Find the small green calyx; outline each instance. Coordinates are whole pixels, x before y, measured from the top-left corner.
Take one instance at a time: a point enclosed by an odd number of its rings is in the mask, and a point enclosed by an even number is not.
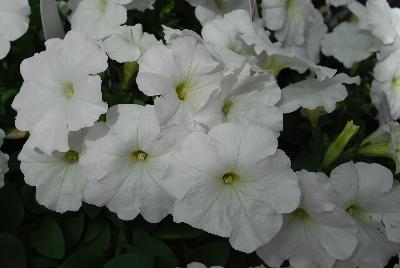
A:
[[[214,0],[214,2],[216,6],[218,9],[222,9],[223,5],[223,0]]]
[[[236,174],[232,173],[227,173],[223,175],[222,179],[224,183],[225,184],[226,184],[230,185],[234,183],[234,181],[238,179],[238,176]]]
[[[148,154],[143,151],[139,150],[137,152],[136,150],[133,154],[134,157],[139,161],[145,161],[147,159],[148,155]]]
[[[73,85],[72,83],[68,83],[65,87],[65,92],[67,97],[73,97],[75,95],[75,91],[74,90]]]
[[[184,82],[179,83],[176,87],[176,91],[178,98],[182,101],[186,100],[187,94],[187,83],[186,81]]]
[[[75,151],[71,150],[70,150],[64,154],[64,159],[68,162],[75,162],[79,160],[79,153]]]
[[[392,89],[395,91],[399,91],[400,89],[400,77],[397,77],[393,79],[392,82]]]

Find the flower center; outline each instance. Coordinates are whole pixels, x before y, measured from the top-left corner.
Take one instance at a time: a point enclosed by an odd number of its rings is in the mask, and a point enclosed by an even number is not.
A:
[[[184,82],[179,83],[176,87],[176,91],[178,98],[182,101],[184,101],[186,99],[187,95],[187,83],[186,81]]]
[[[70,150],[64,154],[64,159],[68,162],[75,162],[79,160],[79,153],[75,151],[71,150]]]
[[[233,104],[232,102],[226,101],[223,106],[222,111],[223,115],[226,117],[230,111],[231,107],[232,109]]]
[[[232,173],[227,173],[223,175],[222,179],[225,185],[226,184],[233,184],[234,181],[238,179],[238,176],[236,174]]]
[[[137,152],[136,150],[133,154],[134,157],[139,161],[145,161],[147,159],[148,155],[146,152],[139,150]]]
[[[393,79],[392,82],[392,89],[395,91],[399,91],[400,89],[400,77],[397,77]]]
[[[222,9],[223,5],[223,0],[214,0],[214,2],[216,6],[218,9]]]
[[[74,90],[73,85],[72,83],[68,83],[65,87],[66,96],[69,97],[71,97],[75,95],[75,91]]]
[[[99,9],[103,12],[105,12],[107,7],[107,0],[99,0]]]
[[[298,208],[292,213],[295,214],[296,216],[303,217],[308,216],[308,215],[307,211],[302,208]]]
[[[352,205],[346,209],[346,212],[351,216],[353,216],[359,209],[360,208],[356,205]]]
[[[296,0],[287,0],[286,3],[286,10],[291,11],[292,8],[294,7]]]

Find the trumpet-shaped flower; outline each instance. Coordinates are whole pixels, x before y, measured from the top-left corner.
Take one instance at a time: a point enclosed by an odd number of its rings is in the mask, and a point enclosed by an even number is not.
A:
[[[351,68],[353,64],[366,59],[374,53],[379,50],[381,46],[381,42],[367,31],[365,30],[361,30],[356,23],[343,22],[335,27],[332,33],[326,34],[322,42],[322,52],[328,56],[333,56],[347,68]]]
[[[167,194],[161,184],[168,167],[169,159],[169,153],[175,149],[183,133],[180,128],[170,127],[161,132],[153,106],[131,105],[119,105],[111,107],[107,113],[107,125],[99,123],[89,130],[85,143],[87,148],[81,157],[80,162],[84,173],[88,178],[88,184],[84,192],[85,201],[98,206],[106,206],[124,220],[134,219],[140,213],[148,222],[158,222],[170,213],[175,200]]]
[[[250,14],[247,10],[235,10],[226,14],[222,17],[218,17],[205,24],[202,29],[202,36],[204,40],[225,64],[228,72],[240,68],[248,59],[250,57],[255,55],[253,47],[245,42],[241,37],[245,34],[251,36],[257,35],[256,28],[252,21]]]
[[[4,186],[4,177],[5,173],[7,173],[9,169],[8,168],[8,164],[9,156],[6,154],[2,152],[0,152],[0,188]],[[0,131],[0,147],[2,146],[4,137],[6,136],[3,130],[1,128]]]
[[[381,39],[384,44],[389,44],[393,43],[396,37],[400,35],[400,8],[390,8],[389,3],[385,0],[368,0],[366,4],[367,12],[367,17],[368,27],[372,32],[376,36]]]
[[[271,131],[266,128],[258,126],[249,127],[232,123],[224,123],[215,127],[207,134],[199,132],[193,132],[186,139],[179,150],[172,155],[173,159],[164,183],[167,191],[177,198],[173,212],[174,221],[187,223],[195,227],[223,237],[229,237],[231,245],[236,249],[247,253],[251,252],[268,241],[280,230],[282,223],[282,213],[292,212],[299,204],[300,192],[296,175],[290,168],[290,161],[283,151],[277,150],[277,140]]]
[[[309,16],[310,9],[312,5],[310,0],[263,0],[261,5],[262,9],[262,13],[266,27],[271,30],[275,31],[275,37],[286,45],[302,45],[304,42],[305,29],[307,17]]]
[[[120,26],[111,36],[104,40],[103,45],[108,55],[111,59],[115,60],[120,63],[138,61],[142,54],[148,49],[152,46],[160,43],[153,35],[143,32],[141,23],[134,26]]]
[[[148,96],[154,96],[161,95],[161,97],[155,99],[155,109],[162,125],[167,124],[184,124],[189,125],[193,123],[193,115],[201,109],[215,90],[219,90],[222,77],[222,66],[208,51],[201,41],[194,37],[190,36],[183,37],[171,40],[170,46],[165,46],[161,45],[152,47],[142,56],[137,81],[140,90]]]
[[[24,175],[25,182],[30,185],[36,187],[36,198],[39,203],[54,211],[61,213],[68,211],[77,211],[81,207],[83,194],[83,190],[87,181],[86,177],[82,174],[79,162],[79,156],[83,148],[83,139],[86,131],[80,132],[73,132],[69,134],[69,143],[71,149],[67,152],[54,152],[49,155],[37,149],[32,149],[24,146],[18,157],[21,162],[21,170]]]
[[[381,91],[386,95],[389,105],[390,112],[393,119],[396,120],[400,118],[400,59],[399,61],[400,54],[400,50],[397,50],[389,55],[388,57],[381,61],[377,63],[374,69],[374,77],[375,79],[372,84],[371,97],[373,103],[377,106],[379,106],[381,99],[376,97],[380,95],[377,92]]]
[[[248,9],[250,4],[246,1],[238,0],[187,0],[191,5],[195,7],[195,13],[196,17],[202,25],[206,24],[207,22],[216,18],[224,15],[224,14],[234,10],[241,9]]]
[[[338,74],[340,75],[320,81],[316,79],[309,79],[292,84],[282,89],[282,98],[279,106],[283,113],[290,113],[301,107],[313,110],[319,107],[323,107],[326,112],[330,113],[334,111],[336,107],[336,103],[344,100],[347,96],[347,91],[344,84],[356,84],[360,82],[359,77],[349,77],[344,74]]]
[[[27,0],[2,0],[0,3],[0,59],[6,57],[10,49],[10,41],[14,41],[21,37],[27,30],[29,25],[30,6]]]
[[[102,39],[112,34],[118,27],[126,22],[127,18],[127,11],[124,5],[128,4],[133,0],[82,0],[77,6],[70,17],[71,27],[73,29],[81,32],[94,39]]]
[[[352,218],[357,228],[358,244],[352,256],[348,260],[343,263],[339,262],[339,265],[355,267],[384,267],[392,256],[399,252],[400,245],[395,243],[400,242],[400,186],[393,186],[393,175],[389,169],[377,164],[357,163],[349,162],[339,166],[333,170],[330,177],[330,181],[338,197],[338,204],[341,208],[345,209]]]
[[[54,151],[65,152],[69,151],[68,136],[69,131],[77,131],[85,127],[92,126],[99,116],[107,111],[107,104],[102,101],[101,88],[101,78],[96,74],[107,69],[107,55],[98,48],[96,44],[80,33],[71,31],[66,36],[64,40],[54,39],[46,41],[46,51],[36,54],[32,57],[23,61],[21,65],[21,72],[24,82],[20,91],[13,101],[12,106],[17,112],[16,125],[18,129],[30,132],[30,137],[25,146],[32,149],[36,147],[49,155]]]
[[[341,208],[336,205],[336,196],[327,176],[322,173],[313,173],[303,170],[297,173],[302,194],[300,206],[291,214],[285,215],[282,229],[271,241],[257,250],[257,254],[268,264],[278,268],[288,258],[293,268],[308,268],[313,267],[328,268],[332,267],[337,259],[345,260],[351,256],[357,244],[357,232],[350,216]]]
[[[276,133],[282,130],[283,126],[283,116],[280,110],[275,106],[280,99],[281,95],[281,90],[271,75],[265,72],[261,73],[252,74],[250,64],[245,64],[242,69],[227,77],[221,83],[221,92],[212,95],[209,100],[201,110],[195,116],[196,121],[210,128],[223,122],[235,122],[246,125],[259,125],[267,127]]]

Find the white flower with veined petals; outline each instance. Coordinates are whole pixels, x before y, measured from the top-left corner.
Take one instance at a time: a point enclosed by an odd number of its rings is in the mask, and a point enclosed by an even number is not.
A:
[[[377,164],[357,163],[349,162],[339,166],[331,172],[330,181],[338,197],[338,205],[347,211],[352,218],[357,228],[358,244],[354,253],[347,261],[339,262],[337,267],[384,267],[392,256],[399,252],[400,245],[392,242],[399,242],[400,218],[400,186],[393,186],[393,175],[389,169]]]
[[[314,78],[298,82],[290,85],[282,89],[282,97],[279,106],[283,113],[290,113],[301,107],[313,110],[319,107],[323,107],[326,112],[330,113],[334,111],[336,107],[336,103],[344,100],[348,94],[344,84],[358,84],[360,81],[359,77],[349,77],[343,73],[335,76],[335,77],[326,79],[322,81]]]
[[[268,72],[252,74],[250,64],[245,64],[242,69],[227,77],[221,83],[221,92],[211,95],[210,99],[200,111],[195,115],[195,120],[200,123],[207,126],[209,129],[223,122],[235,122],[246,125],[259,125],[267,127],[277,134],[283,129],[283,116],[281,111],[275,106],[280,99],[281,95],[281,91],[274,78]]]
[[[397,50],[389,56],[382,61],[377,63],[374,69],[374,77],[375,79],[372,84],[371,97],[373,103],[378,107],[380,103],[380,99],[373,95],[378,94],[375,92],[381,91],[385,94],[389,103],[390,112],[393,119],[396,120],[400,118],[400,50]]]
[[[312,5],[310,0],[263,0],[261,5],[262,9],[262,13],[265,24],[268,29],[275,31],[275,35],[278,40],[289,46],[294,45],[302,45],[304,42],[305,27],[307,18],[309,15],[310,9]]]
[[[0,152],[0,188],[4,186],[4,177],[5,173],[7,173],[9,169],[8,168],[8,162],[9,158],[8,154],[6,154],[2,152]],[[3,139],[6,137],[5,133],[1,128],[0,130],[0,147],[1,147],[3,143]]]
[[[357,232],[352,220],[342,208],[336,206],[336,196],[327,176],[322,173],[314,173],[303,170],[297,173],[302,194],[301,202],[299,208],[294,212],[284,217],[284,223],[280,232],[268,243],[257,250],[257,254],[268,264],[273,266],[278,267],[288,258],[293,268],[312,268],[310,267],[328,268],[332,267],[337,259],[345,260],[351,256],[357,244]]]
[[[368,27],[372,32],[376,36],[381,39],[384,44],[389,44],[393,43],[396,37],[400,35],[400,8],[391,8],[386,0],[368,0],[366,3]]]
[[[223,15],[231,11],[239,9],[249,9],[249,5],[248,1],[238,0],[187,0],[191,5],[195,7],[195,13],[196,17],[202,25],[206,24],[207,22]]]
[[[327,56],[333,56],[347,68],[351,68],[353,64],[366,59],[374,53],[379,50],[382,45],[379,39],[373,36],[367,30],[361,30],[356,23],[343,22],[335,27],[332,33],[329,33],[325,35],[322,41],[322,52]]]
[[[134,26],[128,26],[124,25],[117,28],[115,32],[109,37],[103,41],[103,45],[108,55],[111,59],[115,60],[120,63],[131,62],[138,61],[142,54],[148,49],[152,46],[160,43],[153,34],[144,33],[141,24],[137,24]]]
[[[169,159],[169,153],[177,147],[184,133],[180,128],[170,127],[161,132],[158,120],[153,106],[129,105],[119,105],[111,107],[107,113],[107,126],[101,122],[90,129],[85,142],[87,150],[81,155],[80,162],[83,171],[89,180],[84,192],[85,199],[88,203],[100,206],[106,206],[124,220],[134,219],[139,213],[149,222],[159,222],[170,213],[175,200],[167,194],[161,184],[168,167]]]
[[[80,132],[73,132],[69,134],[70,151],[66,152],[54,152],[50,155],[44,153],[37,149],[31,149],[24,146],[17,159],[21,162],[21,170],[25,177],[25,182],[32,186],[36,186],[36,198],[39,203],[54,211],[61,213],[68,211],[78,211],[82,204],[83,190],[86,184],[87,180],[81,171],[79,163],[79,155],[83,148],[83,139],[86,131]]]
[[[127,21],[127,11],[125,5],[131,2],[133,0],[82,0],[75,9],[70,18],[71,26],[72,30],[76,30],[81,32],[94,39],[101,39],[110,35],[121,25]]]
[[[222,17],[218,17],[205,24],[202,29],[202,36],[205,41],[226,66],[226,72],[230,73],[233,70],[239,69],[248,59],[250,57],[255,55],[253,47],[249,45],[242,39],[242,35],[256,35],[256,28],[252,21],[250,14],[247,10],[235,10],[226,14]]]
[[[0,3],[0,59],[6,57],[10,49],[10,41],[14,41],[21,37],[27,30],[29,25],[30,6],[27,0],[1,0]]]
[[[196,228],[202,229],[210,233],[224,237],[229,237],[232,247],[243,252],[249,253],[268,241],[280,230],[282,223],[282,213],[288,213],[293,211],[299,203],[300,193],[296,175],[290,168],[290,159],[281,151],[277,149],[277,140],[271,131],[266,128],[258,126],[249,127],[232,123],[224,123],[215,127],[207,134],[199,132],[192,132],[182,144],[180,149],[172,155],[173,159],[165,179],[164,184],[168,192],[177,198],[173,212],[174,221],[187,223]]]
[[[327,0],[327,3],[333,6],[337,7],[342,5],[346,5],[351,3],[357,0]]]
[[[68,138],[68,132],[77,131],[83,128],[92,126],[99,116],[107,111],[107,104],[102,101],[101,86],[101,78],[97,74],[107,69],[107,56],[93,41],[88,39],[81,33],[70,31],[63,40],[57,39],[51,39],[46,42],[46,51],[36,54],[32,57],[23,61],[21,65],[21,72],[24,82],[20,91],[13,101],[12,106],[17,112],[16,125],[18,129],[31,132],[26,146],[32,149],[36,147],[49,155],[54,151],[65,152],[69,151]]]
[[[153,5],[155,1],[156,0],[134,0],[130,3],[126,4],[126,6],[127,10],[131,10],[133,9],[143,11],[147,9],[152,9],[154,8]],[[68,3],[69,8],[73,11],[77,8],[78,4],[83,0],[69,0]]]
[[[167,124],[182,124],[189,125],[193,123],[193,117],[195,113],[199,111],[208,100],[210,96],[215,90],[219,90],[222,77],[222,65],[208,51],[201,41],[194,37],[190,36],[186,36],[172,40],[169,46],[165,46],[161,45],[152,47],[142,56],[137,81],[139,88],[143,93],[149,96],[154,96],[161,95],[161,97],[155,99],[155,109],[162,125]]]

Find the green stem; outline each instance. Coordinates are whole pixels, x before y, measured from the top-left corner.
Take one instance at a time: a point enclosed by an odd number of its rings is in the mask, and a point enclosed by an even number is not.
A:
[[[121,88],[124,90],[128,90],[130,86],[132,78],[135,76],[138,70],[139,65],[138,64],[135,60],[134,62],[128,62],[124,64],[124,75],[123,79],[121,83]]]

